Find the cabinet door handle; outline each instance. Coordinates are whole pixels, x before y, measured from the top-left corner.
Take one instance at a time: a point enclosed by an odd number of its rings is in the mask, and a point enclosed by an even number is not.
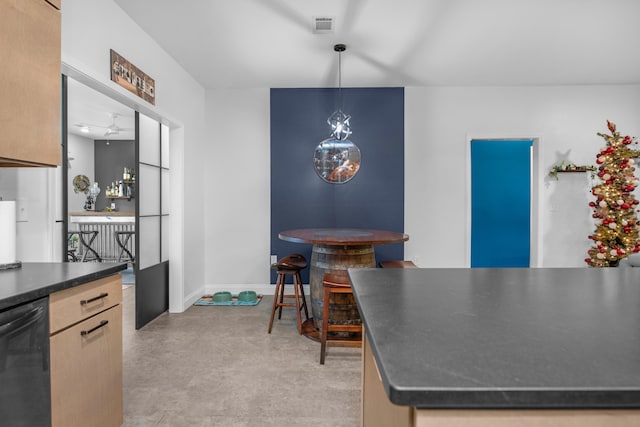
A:
[[[92,302],[102,299],[108,296],[108,293],[101,293],[101,294],[95,297],[85,300],[81,300],[80,303],[81,305],[85,305]]]
[[[96,326],[90,329],[85,331],[86,330],[81,331],[81,336],[86,336],[99,329],[103,327],[108,324],[108,320],[102,320],[99,325]]]

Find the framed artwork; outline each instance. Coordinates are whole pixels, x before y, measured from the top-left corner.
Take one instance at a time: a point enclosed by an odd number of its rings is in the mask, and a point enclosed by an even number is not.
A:
[[[112,49],[110,51],[111,75],[111,80],[153,105],[155,105],[155,81]]]

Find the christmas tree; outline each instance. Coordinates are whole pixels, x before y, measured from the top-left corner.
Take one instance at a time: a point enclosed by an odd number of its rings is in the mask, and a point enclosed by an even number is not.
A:
[[[608,144],[597,154],[598,174],[601,183],[592,187],[592,194],[597,199],[588,204],[593,210],[592,216],[595,220],[597,230],[588,238],[594,241],[594,245],[588,251],[589,257],[584,260],[591,266],[598,267],[616,266],[620,260],[632,253],[640,251],[639,231],[640,223],[636,214],[636,209],[639,202],[632,193],[640,182],[635,176],[635,163],[634,159],[640,155],[640,151],[630,148],[633,145],[637,145],[636,139],[629,136],[621,136],[614,123],[607,121],[608,128],[612,135],[598,133]]]

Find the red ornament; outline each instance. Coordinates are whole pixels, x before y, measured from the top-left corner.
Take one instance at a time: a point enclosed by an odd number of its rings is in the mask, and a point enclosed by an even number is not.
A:
[[[621,205],[622,209],[626,209],[625,210],[630,208],[630,207],[629,203],[624,203]]]

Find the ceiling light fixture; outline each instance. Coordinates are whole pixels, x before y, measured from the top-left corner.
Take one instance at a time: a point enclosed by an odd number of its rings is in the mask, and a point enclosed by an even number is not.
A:
[[[322,141],[316,148],[314,154],[314,168],[319,177],[325,181],[331,183],[345,183],[351,180],[355,176],[359,169],[361,161],[361,154],[359,149],[353,142],[348,139],[352,132],[350,128],[350,122],[351,116],[343,112],[342,84],[341,83],[341,55],[346,49],[346,45],[342,44],[336,44],[333,50],[339,53],[338,72],[338,79],[339,85],[338,89],[339,107],[327,120],[331,128],[331,132],[330,137]]]

